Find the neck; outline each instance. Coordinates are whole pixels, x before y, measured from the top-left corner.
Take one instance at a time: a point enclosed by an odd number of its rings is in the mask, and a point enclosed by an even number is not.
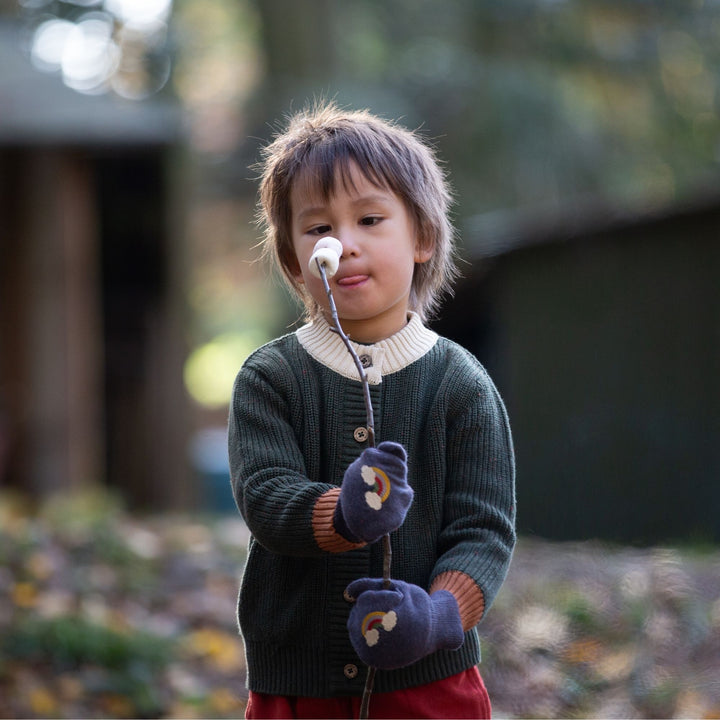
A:
[[[357,321],[345,318],[340,318],[340,324],[344,333],[355,342],[366,345],[373,344],[388,339],[404,328],[408,324],[409,317],[407,313],[402,319],[394,318],[377,318],[372,321],[362,320]],[[322,317],[333,328],[333,320],[329,313],[323,312]]]

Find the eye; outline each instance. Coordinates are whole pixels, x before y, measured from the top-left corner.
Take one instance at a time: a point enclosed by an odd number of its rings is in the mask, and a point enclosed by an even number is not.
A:
[[[331,232],[331,227],[328,225],[320,225],[310,228],[308,232],[315,235],[323,235]]]
[[[379,216],[365,216],[360,221],[360,225],[371,226],[378,224],[383,218]]]

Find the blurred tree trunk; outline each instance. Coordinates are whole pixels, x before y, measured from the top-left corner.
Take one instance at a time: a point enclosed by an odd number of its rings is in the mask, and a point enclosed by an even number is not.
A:
[[[0,15],[17,15],[19,7],[17,0],[0,0]]]
[[[260,45],[266,72],[265,80],[253,101],[249,105],[247,112],[252,137],[267,138],[268,126],[272,126],[289,112],[303,107],[308,101],[325,96],[330,92],[330,83],[337,65],[337,48],[335,15],[337,11],[334,0],[309,0],[295,3],[284,0],[254,0],[256,9],[261,21]]]
[[[299,80],[312,78],[319,82],[329,77],[335,54],[333,36],[334,25],[333,20],[334,0],[313,0],[309,2],[289,3],[285,0],[259,0],[256,5],[262,21],[262,40],[265,53],[267,70],[271,79],[289,78]]]
[[[0,388],[3,392],[8,440],[7,479],[35,496],[88,485],[102,479],[103,446],[100,317],[100,286],[97,271],[97,222],[94,211],[91,167],[83,155],[50,150],[4,154],[3,187],[12,189],[2,214],[8,221],[2,248],[5,261],[0,273],[0,283],[3,287],[0,333],[4,339],[0,369]]]

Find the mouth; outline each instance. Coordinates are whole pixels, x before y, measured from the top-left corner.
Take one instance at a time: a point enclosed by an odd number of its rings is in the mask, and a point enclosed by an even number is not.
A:
[[[362,284],[368,280],[369,276],[364,274],[354,274],[356,275],[351,275],[340,278],[336,281],[338,286],[345,287],[352,287],[357,286]]]

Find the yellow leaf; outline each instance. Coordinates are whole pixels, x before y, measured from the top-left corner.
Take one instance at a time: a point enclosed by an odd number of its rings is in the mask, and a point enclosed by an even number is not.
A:
[[[43,717],[47,717],[58,714],[59,706],[57,701],[49,691],[44,688],[35,688],[30,691],[28,698],[31,710],[36,716]]]
[[[117,694],[107,694],[102,699],[102,706],[109,716],[113,717],[130,718],[136,716],[134,704],[125,697]]]
[[[212,691],[208,698],[212,709],[218,713],[224,715],[235,713],[244,709],[245,702],[229,690],[225,688],[219,688]]]
[[[26,582],[18,582],[13,586],[11,594],[12,599],[15,605],[19,607],[28,608],[34,606],[37,600],[37,589],[33,584]]]
[[[589,639],[578,640],[570,644],[562,653],[563,657],[566,661],[574,664],[589,663],[594,663],[599,657],[602,651],[602,647],[599,641],[593,638]]]
[[[599,659],[595,666],[596,671],[603,680],[610,683],[616,683],[625,681],[631,674],[636,661],[637,651],[631,647],[615,649]]]
[[[245,662],[238,637],[215,629],[206,628],[194,632],[188,637],[187,646],[190,652],[198,656],[205,656],[209,662],[222,672],[230,672],[241,668]]]

